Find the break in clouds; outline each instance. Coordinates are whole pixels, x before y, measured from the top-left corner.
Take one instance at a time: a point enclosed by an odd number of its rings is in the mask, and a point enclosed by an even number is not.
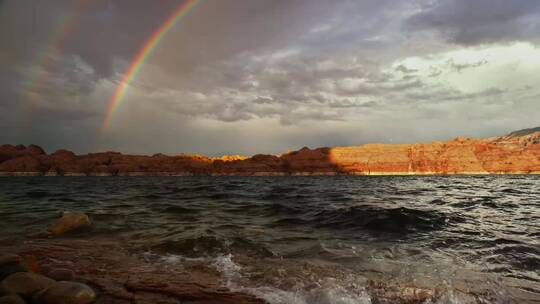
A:
[[[159,5],[147,0],[54,0],[50,1],[5,0],[0,2],[0,124],[4,131],[0,137],[2,143],[38,143],[50,151],[64,147],[80,152],[111,149],[134,153],[177,152],[198,152],[212,155],[226,153],[276,153],[305,146],[355,145],[370,142],[410,142],[448,139],[460,135],[480,137],[503,134],[512,130],[539,125],[540,67],[540,1],[466,0],[414,1],[238,0],[231,1],[203,0],[164,37],[133,82],[109,128],[101,131],[107,105],[133,57],[151,34],[182,1],[162,0]]]

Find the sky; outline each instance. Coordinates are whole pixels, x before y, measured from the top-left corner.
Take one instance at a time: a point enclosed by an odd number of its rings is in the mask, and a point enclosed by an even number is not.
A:
[[[388,143],[409,143],[451,139],[458,136],[487,137],[506,134],[514,130],[540,126],[540,1],[536,0],[248,0],[201,0],[164,35],[129,85],[107,127],[103,127],[109,104],[135,56],[150,37],[184,1],[176,0],[0,0],[0,130],[0,143],[41,145],[48,153],[64,147],[79,153],[113,150],[128,153],[198,153],[207,155],[268,153],[275,154],[303,147],[346,146],[373,142]]]

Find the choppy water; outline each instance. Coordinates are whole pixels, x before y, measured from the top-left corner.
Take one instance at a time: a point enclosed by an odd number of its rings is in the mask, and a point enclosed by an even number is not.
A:
[[[224,285],[232,289],[249,292],[274,303],[377,303],[366,287],[368,280],[377,280],[392,286],[414,286],[449,290],[439,303],[467,303],[470,299],[455,295],[452,290],[471,290],[489,294],[491,301],[540,303],[540,176],[473,176],[465,177],[183,177],[85,178],[49,177],[0,178],[0,239],[23,238],[27,235],[41,230],[64,210],[86,211],[94,222],[94,227],[80,237],[104,237],[116,239],[156,263],[188,263],[193,260],[204,259],[223,274]]]

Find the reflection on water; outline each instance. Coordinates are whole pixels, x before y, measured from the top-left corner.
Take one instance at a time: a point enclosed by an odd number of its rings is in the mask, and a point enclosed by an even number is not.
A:
[[[273,303],[372,303],[378,301],[371,282],[385,282],[385,297],[405,297],[409,293],[440,291],[439,303],[476,303],[480,294],[503,303],[510,300],[540,302],[540,177],[526,176],[436,177],[214,177],[60,178],[2,178],[0,185],[0,239],[20,239],[42,229],[63,210],[86,211],[95,223],[92,230],[76,236],[86,238],[98,237],[118,240],[133,252],[157,264],[170,263],[178,265],[203,261],[222,274],[223,284],[230,289],[250,293]],[[393,291],[387,286],[400,286]]]

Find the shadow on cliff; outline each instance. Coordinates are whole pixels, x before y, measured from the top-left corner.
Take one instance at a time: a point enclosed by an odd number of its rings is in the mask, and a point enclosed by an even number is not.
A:
[[[239,156],[227,156],[215,158],[198,155],[178,155],[172,156],[157,154],[151,156],[141,155],[126,155],[116,152],[106,152],[77,155],[67,150],[60,150],[48,155],[38,146],[6,145],[0,146],[0,175],[41,175],[130,176],[231,175],[361,175],[460,174],[486,174],[490,173],[505,174],[540,174],[540,131],[521,136],[510,136],[481,140],[457,138],[451,141],[414,144],[370,144],[354,147],[339,147],[310,149],[306,147],[279,156],[258,154],[248,158]]]
[[[351,174],[354,172],[342,165],[332,157],[333,148],[326,148],[310,149],[306,147],[299,150],[286,153],[279,156],[258,154],[248,158],[234,157],[213,158],[197,155],[180,155],[172,156],[157,154],[151,156],[139,155],[126,155],[116,152],[106,152],[77,155],[67,150],[59,150],[48,155],[40,147],[32,145],[27,147],[23,146],[3,145],[0,149],[0,172],[9,175],[55,175],[110,176],[149,175],[160,176],[193,175],[321,175]]]
[[[353,173],[332,159],[332,148],[326,148],[310,149],[305,147],[299,150],[286,153],[279,156],[259,154],[247,159],[229,162],[217,160],[213,162],[213,174],[236,175],[324,175],[349,174]]]

